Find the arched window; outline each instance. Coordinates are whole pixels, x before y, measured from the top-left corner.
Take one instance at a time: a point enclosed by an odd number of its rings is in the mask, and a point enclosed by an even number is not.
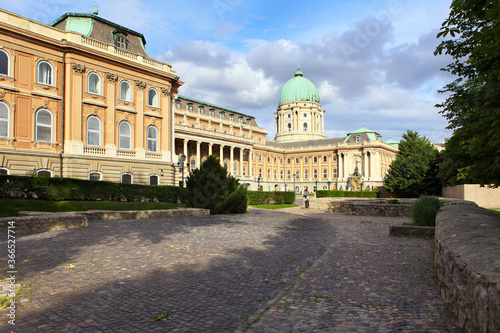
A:
[[[295,159],[295,163],[298,164],[300,163],[300,161],[298,157]]]
[[[97,94],[101,95],[101,79],[99,75],[97,73],[93,72],[88,75],[88,92],[90,93]]]
[[[154,153],[158,152],[158,131],[155,126],[149,126],[147,130],[147,151],[150,152],[154,152]]]
[[[274,179],[278,179],[277,169],[274,169]]]
[[[268,168],[268,173],[267,178],[270,179],[271,179],[271,170],[272,169]]]
[[[332,161],[335,162],[337,161],[337,156],[335,153],[332,157]]]
[[[101,146],[101,123],[99,119],[95,116],[92,116],[87,119],[87,145],[92,146]]]
[[[284,179],[284,171],[282,170],[281,169],[280,174],[281,179]]]
[[[10,71],[10,58],[6,51],[2,50],[0,50],[0,74],[3,75],[8,76]]]
[[[36,114],[36,141],[52,142],[52,128],[53,124],[52,113],[45,109],[40,109]]]
[[[160,180],[158,175],[150,175],[149,180],[149,185],[159,185],[159,180]]]
[[[121,176],[121,182],[124,183],[129,184],[133,184],[133,174],[129,173],[123,173]]]
[[[9,137],[10,131],[10,109],[6,103],[0,102],[0,137]]]
[[[304,170],[304,179],[308,179],[308,170],[306,170],[308,169]]]
[[[263,155],[259,154],[259,162],[262,162],[262,156]]]
[[[317,156],[314,156],[313,159],[313,163],[318,163],[318,159]]]
[[[52,177],[53,173],[51,170],[45,169],[41,169],[37,170],[37,176],[40,177]]]
[[[324,179],[328,178],[328,170],[325,168],[323,171],[323,177]]]
[[[158,94],[156,90],[157,89],[151,88],[148,91],[148,106],[154,107],[158,107]]]
[[[308,157],[305,157],[304,159],[304,163],[307,164],[308,162]]]
[[[337,170],[335,167],[333,170],[332,176],[334,177],[332,178],[337,178],[337,173],[338,175]]]
[[[258,177],[262,178],[262,168],[259,168],[259,172]]]
[[[291,170],[287,170],[287,179],[291,179]]]
[[[97,171],[92,171],[90,172],[89,173],[89,177],[88,179],[92,181],[101,181],[102,179],[102,173]]]
[[[53,85],[53,69],[51,64],[45,61],[42,61],[38,63],[38,83],[49,85]]]
[[[122,149],[131,149],[131,126],[128,122],[124,121],[120,123],[119,128],[119,148]]]
[[[325,156],[327,155],[323,156],[323,163],[327,163],[327,156]]]
[[[297,170],[295,170],[295,177],[296,179],[300,178],[300,172],[297,168]]]
[[[291,164],[291,159],[289,158],[287,158],[287,164]]]
[[[313,171],[313,179],[317,179],[318,177],[318,171],[319,170],[315,169]]]
[[[120,84],[120,99],[126,101],[132,101],[132,89],[130,84],[126,81],[122,81]]]
[[[305,124],[304,122],[303,127],[304,132],[307,132],[308,128],[308,124],[306,122]]]
[[[8,175],[10,174],[10,170],[6,168],[0,168],[0,175]]]
[[[292,130],[292,126],[291,123],[288,123],[288,131],[291,131]]]

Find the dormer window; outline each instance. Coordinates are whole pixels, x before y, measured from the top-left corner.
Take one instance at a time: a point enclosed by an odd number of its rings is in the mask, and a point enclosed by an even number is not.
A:
[[[211,116],[215,116],[215,109],[210,109],[210,114]]]
[[[122,32],[117,32],[116,29],[113,33],[114,41],[114,43],[117,48],[126,49],[127,49],[128,43],[126,36],[126,34]]]
[[[198,107],[199,111],[200,114],[204,114],[204,107],[202,106],[200,106]]]
[[[220,115],[221,119],[225,119],[225,113],[224,112],[220,112]]]
[[[193,111],[193,104],[192,103],[188,103],[186,104],[188,111]]]
[[[355,138],[355,142],[360,142],[361,140],[361,136],[357,135]]]

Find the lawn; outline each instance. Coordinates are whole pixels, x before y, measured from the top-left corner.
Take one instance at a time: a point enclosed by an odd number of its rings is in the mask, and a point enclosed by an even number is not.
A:
[[[99,210],[114,210],[118,211],[129,210],[147,210],[170,209],[177,209],[179,205],[163,202],[128,202],[106,201],[54,201],[36,200],[14,199],[0,199],[0,217],[6,217],[17,216],[19,211],[31,211],[54,212],[67,212],[76,211]]]
[[[286,208],[297,207],[300,205],[294,204],[262,204],[260,205],[252,205],[251,207],[267,209],[277,209]]]

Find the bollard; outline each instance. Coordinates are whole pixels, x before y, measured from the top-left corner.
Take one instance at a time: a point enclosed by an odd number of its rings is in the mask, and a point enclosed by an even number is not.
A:
[[[305,208],[309,208],[309,201],[307,198],[305,201]]]

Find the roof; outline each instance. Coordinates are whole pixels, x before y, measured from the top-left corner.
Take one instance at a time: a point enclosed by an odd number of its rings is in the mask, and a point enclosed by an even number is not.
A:
[[[362,126],[362,127],[352,132],[348,133],[348,134],[345,138],[344,142],[347,142],[351,136],[351,135],[362,134],[366,134],[368,138],[372,141],[381,141],[381,135],[378,133],[365,127],[364,123]]]
[[[395,140],[392,139],[392,136],[391,138],[385,141],[385,143],[397,148],[398,148],[399,142]]]
[[[189,101],[196,103],[205,105],[207,106],[216,108],[230,112],[243,116],[254,119],[254,117],[252,116],[247,115],[237,111],[235,111],[227,107],[224,107],[220,106],[210,103],[204,101],[181,95],[178,95],[178,97],[184,100]]]
[[[144,35],[128,28],[122,26],[115,23],[102,18],[97,15],[93,14],[71,13],[66,13],[60,17],[51,23],[50,22],[50,26],[55,26],[63,21],[67,19],[76,18],[85,18],[94,20],[99,21],[107,25],[114,27],[119,30],[137,36],[141,38],[143,45],[146,45],[146,41]],[[90,22],[86,23],[81,20],[78,22],[72,22],[72,28],[74,28],[70,30],[87,35],[85,32],[88,31],[90,25],[92,24]],[[79,30],[72,30],[74,29],[81,29]]]
[[[310,140],[304,141],[288,142],[278,143],[272,140],[266,140],[266,146],[277,148],[287,149],[292,148],[312,148],[326,146],[341,144],[344,140],[344,138],[329,138],[331,139],[326,139]]]
[[[287,81],[281,91],[279,104],[281,104],[296,101],[307,101],[320,102],[319,95],[317,89],[313,83],[308,79],[303,77],[303,73],[299,67],[295,73],[294,72],[295,77]]]

